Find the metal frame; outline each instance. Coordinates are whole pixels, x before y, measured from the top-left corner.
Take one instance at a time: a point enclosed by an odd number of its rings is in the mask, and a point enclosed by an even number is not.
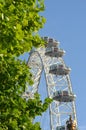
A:
[[[30,66],[32,74],[33,74],[34,84],[31,88],[29,85],[28,90],[30,93],[29,94],[29,98],[34,98],[34,93],[38,91],[39,84],[42,72],[44,70],[45,77],[47,86],[47,89],[48,97],[53,98],[53,93],[58,90],[69,90],[67,91],[72,92],[72,84],[71,86],[70,76],[68,75],[63,76],[55,75],[49,73],[49,66],[53,64],[54,63],[60,64],[59,63],[65,64],[63,59],[61,57],[59,58],[53,58],[45,55],[45,48],[41,47],[35,50],[31,53],[30,54],[28,61],[28,66]],[[61,102],[60,102],[53,100],[54,101],[50,104],[49,108],[50,118],[50,130],[56,130],[56,127],[59,126],[63,126],[66,122],[69,117],[69,115],[72,115],[73,119],[75,119],[77,122],[76,116],[75,101],[71,102],[65,102],[67,103]]]

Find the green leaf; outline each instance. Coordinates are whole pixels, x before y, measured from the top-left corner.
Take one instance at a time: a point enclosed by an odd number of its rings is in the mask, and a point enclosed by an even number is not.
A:
[[[43,104],[40,99],[40,95],[36,93],[33,100],[32,99],[26,100],[22,97],[23,94],[27,88],[27,86],[31,85],[35,82],[32,79],[32,75],[30,72],[30,68],[28,67],[26,62],[19,60],[20,55],[30,51],[31,50],[33,46],[38,47],[44,45],[44,41],[41,38],[38,33],[39,29],[43,27],[45,20],[40,14],[40,12],[44,10],[44,2],[40,0],[38,2],[38,4],[36,0],[0,0],[0,51],[0,130],[40,130],[40,124],[38,123],[33,124],[33,120],[37,115],[41,115],[48,107],[49,103],[50,105],[50,101],[48,98]]]

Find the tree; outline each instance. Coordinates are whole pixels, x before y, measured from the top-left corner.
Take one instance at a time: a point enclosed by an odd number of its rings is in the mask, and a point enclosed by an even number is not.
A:
[[[43,27],[45,20],[39,13],[44,10],[44,1],[42,0],[0,0],[0,130],[40,130],[40,127],[39,123],[32,124],[32,120],[36,117],[34,116],[40,115],[46,110],[51,100],[48,98],[45,99],[44,103],[41,102],[39,94],[36,93],[34,96],[34,99],[29,99],[27,102],[23,97],[22,99],[22,94],[23,94],[26,88],[26,82],[30,85],[34,84],[33,83],[32,79],[32,75],[29,71],[30,69],[27,65],[25,61],[21,61],[18,57],[22,54],[31,50],[32,46],[37,47],[44,45],[44,41],[42,40],[38,34],[39,29]]]

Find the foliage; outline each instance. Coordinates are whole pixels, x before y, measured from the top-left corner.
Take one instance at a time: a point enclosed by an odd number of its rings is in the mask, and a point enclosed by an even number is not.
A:
[[[20,54],[28,51],[34,46],[38,47],[37,46],[42,44],[41,38],[39,37],[37,33],[40,28],[42,28],[45,21],[45,20],[41,15],[40,17],[39,12],[43,11],[44,9],[43,0],[9,0],[4,0],[0,1],[0,48],[2,49],[1,53],[10,53],[14,55],[20,55]]]
[[[47,108],[51,100],[47,98],[43,104],[40,100],[40,96],[37,94],[35,94],[35,98],[34,99],[30,99],[27,101],[21,96],[25,90],[26,88],[26,82],[30,85],[34,84],[33,83],[32,78],[31,80],[32,75],[29,71],[30,69],[25,62],[18,59],[17,57],[25,52],[26,52],[30,51],[33,46],[36,47],[43,45],[44,43],[38,34],[39,29],[43,27],[45,20],[42,16],[39,15],[40,12],[44,10],[44,4],[43,0],[0,0],[0,130],[40,130],[40,126],[39,123],[37,123],[33,124],[32,121],[35,117],[37,115],[41,115]]]

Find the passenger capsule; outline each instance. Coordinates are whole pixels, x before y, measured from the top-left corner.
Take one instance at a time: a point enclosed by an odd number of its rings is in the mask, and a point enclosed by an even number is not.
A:
[[[52,38],[46,37],[41,38],[46,41],[44,42],[48,42],[45,44],[45,47],[57,47],[59,44],[60,43],[56,40]]]
[[[59,44],[60,43],[56,40],[51,38],[49,38],[49,41],[47,45],[49,47],[57,47]]]
[[[49,46],[47,49],[46,47],[45,54],[46,55],[52,57],[58,57],[56,58],[61,57],[65,54],[65,51],[62,49],[57,48],[59,47],[52,47],[50,48]]]
[[[50,66],[50,68],[49,73],[57,75],[65,75],[69,74],[69,73],[71,69],[70,68],[65,66],[62,64],[54,64]]]
[[[70,93],[67,91],[56,91],[53,96],[53,99],[60,102],[71,102],[75,100],[76,95],[72,94],[74,93]]]
[[[65,127],[66,126],[57,126],[56,130],[66,130]]]
[[[47,43],[49,41],[49,37],[43,37],[43,38]]]

